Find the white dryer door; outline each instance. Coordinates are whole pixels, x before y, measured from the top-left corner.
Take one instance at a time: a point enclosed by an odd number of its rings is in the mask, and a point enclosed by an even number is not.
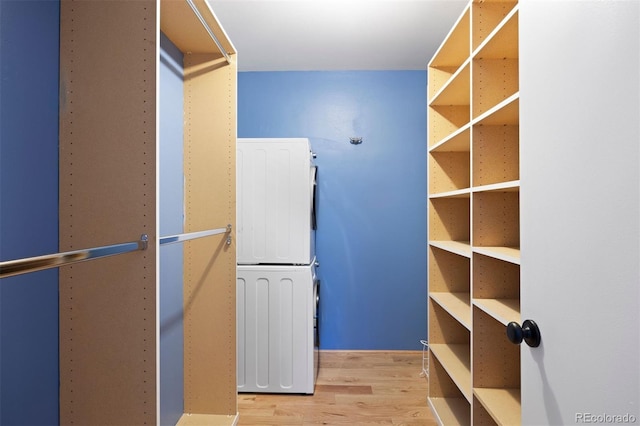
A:
[[[301,138],[281,139],[241,139],[237,142],[237,264],[309,264],[313,258],[312,247],[312,212],[313,185],[308,184],[312,181],[312,162],[308,139]]]

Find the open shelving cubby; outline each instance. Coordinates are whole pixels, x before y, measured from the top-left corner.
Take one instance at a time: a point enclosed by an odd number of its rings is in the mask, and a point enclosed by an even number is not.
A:
[[[429,135],[429,146],[433,147],[461,129],[469,123],[471,115],[470,94],[471,75],[470,46],[469,42],[470,32],[470,8],[467,8],[458,20],[458,24],[451,31],[446,40],[437,51],[429,65],[428,98],[430,105],[428,113],[429,120],[432,124],[432,130]]]
[[[471,252],[470,245],[470,199],[468,195],[467,196],[437,197],[429,200],[429,215],[430,219],[429,230],[430,238],[429,243],[438,247],[464,255],[470,256]]]
[[[429,263],[431,267],[429,271],[430,293],[430,297],[467,329],[471,329],[470,268],[470,258],[433,246],[429,247]]]
[[[474,331],[472,345],[473,349],[472,362],[474,403],[479,403],[497,424],[508,425],[518,424],[520,420],[520,347],[510,343],[505,337],[504,324],[474,305],[473,312]],[[474,406],[474,415],[481,411]],[[475,419],[474,424],[481,423]]]
[[[520,321],[520,182],[518,6],[515,0],[471,0],[428,65],[429,80],[428,99],[428,223],[429,237],[428,272],[429,340],[431,369],[428,399],[439,424],[520,424],[520,349],[508,341],[504,328],[510,321]]]
[[[457,24],[453,28],[447,37],[446,42],[441,45],[430,64],[431,71],[428,77],[428,96],[429,100],[433,99],[451,79],[452,77],[468,59],[470,55],[470,47],[469,43],[470,29],[470,9],[467,7],[465,11],[460,17]]]
[[[472,184],[475,190],[495,190],[491,187],[482,188],[485,186],[519,181],[520,176],[519,169],[519,99],[518,94],[514,94],[488,112],[473,124],[473,132],[472,167],[473,171]]]
[[[444,139],[465,127],[470,121],[471,116],[470,91],[470,64],[468,61],[465,66],[456,74],[454,79],[442,90],[430,104],[428,115],[429,120],[432,124],[432,131],[429,136],[430,146],[434,146]]]
[[[520,294],[520,274],[519,265],[495,258],[476,253],[473,253],[473,304],[487,313],[506,326],[511,321],[520,322],[520,308],[519,304]]]
[[[473,195],[473,233],[472,238],[473,250],[478,249],[488,255],[495,251],[495,256],[500,257],[510,252],[515,257],[519,257],[519,191],[512,191],[507,190],[503,191],[476,192]]]
[[[446,373],[457,392],[434,387],[428,398],[439,398],[446,397],[451,394],[460,395],[467,401],[467,411],[472,397],[470,339],[469,330],[431,298],[429,305],[431,326],[429,332],[430,364],[430,376],[434,370],[438,376],[442,371]]]
[[[470,128],[467,126],[446,139],[430,150],[429,161],[430,178],[429,183],[429,192],[432,197],[468,193],[471,181],[470,174]],[[455,191],[459,192],[452,194],[447,193]]]
[[[472,115],[475,119],[496,105],[519,91],[518,52],[518,8],[514,7],[474,52],[472,62]],[[473,7],[483,7],[474,2]]]
[[[472,7],[472,23],[473,31],[471,44],[473,52],[488,39],[492,33],[496,30],[507,15],[513,10],[517,3],[517,0],[474,0]],[[517,33],[515,35],[517,41]]]
[[[428,400],[430,406],[440,424],[459,424],[461,425],[470,424],[471,418],[470,403],[461,392],[458,387],[454,384],[449,375],[444,369],[439,361],[433,355],[430,350],[429,355],[430,359],[429,384],[431,390]]]

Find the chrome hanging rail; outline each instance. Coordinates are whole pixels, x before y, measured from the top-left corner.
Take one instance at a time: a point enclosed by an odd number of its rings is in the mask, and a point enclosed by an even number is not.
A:
[[[0,262],[0,278],[3,278],[62,266],[89,260],[126,253],[139,250],[146,250],[148,243],[148,236],[144,233],[138,241],[124,243],[66,252],[7,261]]]
[[[146,250],[148,246],[148,236],[144,233],[139,240],[125,243],[111,245],[32,257],[0,262],[0,278],[4,278],[63,266],[104,257],[112,256],[140,250]],[[226,244],[231,244],[231,234],[232,226],[230,223],[227,227],[163,237],[159,239],[159,244],[163,245],[181,242],[213,235],[227,233]]]
[[[171,244],[190,240],[209,236],[218,234],[227,233],[229,234],[226,241],[227,244],[231,244],[231,235],[232,225],[228,224],[226,228],[220,228],[204,231],[200,231],[189,233],[180,234],[171,236],[161,237],[158,244],[162,245]]]
[[[224,56],[228,64],[232,62],[231,56],[226,51],[202,15],[197,7],[192,0],[186,0],[196,16],[199,20],[205,29],[220,51]]]

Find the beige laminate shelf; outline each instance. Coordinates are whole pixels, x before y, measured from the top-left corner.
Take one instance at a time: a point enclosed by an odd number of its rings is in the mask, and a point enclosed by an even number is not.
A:
[[[462,256],[470,258],[472,253],[470,244],[466,241],[450,241],[438,240],[429,241],[430,245]]]
[[[432,105],[469,105],[470,93],[470,65],[467,60],[467,63],[458,70],[434,97],[430,103]]]
[[[473,247],[473,252],[508,262],[520,265],[520,247]]]
[[[434,398],[430,397],[428,400],[430,407],[437,417],[439,424],[446,425],[467,425],[471,424],[470,411],[469,402],[461,398]]]
[[[472,15],[472,50],[474,51],[485,43],[494,36],[496,29],[501,26],[508,13],[516,4],[517,0],[492,0],[488,1],[482,0],[473,0]]]
[[[471,192],[469,188],[462,189],[450,191],[437,193],[433,193],[428,196],[432,199],[437,198],[469,198]]]
[[[518,42],[518,6],[515,6],[507,16],[496,27],[492,32],[475,50],[471,55],[475,57],[494,58],[498,59],[505,58],[517,58],[519,55]]]
[[[470,294],[468,293],[431,292],[430,297],[435,301],[452,316],[457,320],[466,328],[470,330],[471,328],[471,315]]]
[[[430,152],[470,152],[470,124],[467,124],[438,142],[429,149]]]
[[[503,389],[481,388],[474,388],[473,393],[498,425],[516,426],[521,424],[521,410],[520,389]]]
[[[475,193],[476,192],[518,192],[520,187],[520,180],[515,180],[513,181],[503,182],[499,183],[484,185],[475,187],[471,190]]]
[[[519,299],[474,299],[473,304],[506,326],[510,322],[514,321],[520,323],[520,304]]]
[[[471,53],[469,41],[470,35],[470,9],[467,7],[447,37],[447,42],[440,46],[434,55],[428,66],[430,70],[429,76],[428,93],[428,99],[433,99],[456,71],[469,57]]]
[[[442,365],[461,392],[470,403],[472,399],[471,377],[470,368],[470,346],[465,344],[429,344],[429,348]]]
[[[177,426],[231,426],[237,424],[237,416],[202,414],[183,414],[176,425]]]
[[[438,67],[444,64],[462,64],[470,55],[470,46],[469,42],[470,36],[470,10],[468,6],[459,18],[446,38],[446,41],[439,47],[429,65],[431,67]]]
[[[508,97],[489,110],[474,119],[473,124],[484,126],[495,125],[519,125],[519,90],[518,92]]]

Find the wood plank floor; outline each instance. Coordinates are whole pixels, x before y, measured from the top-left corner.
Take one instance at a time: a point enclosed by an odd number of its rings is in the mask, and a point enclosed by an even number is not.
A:
[[[437,425],[427,405],[427,380],[422,374],[422,352],[404,351],[381,352],[377,351],[320,351],[320,368],[314,395],[262,394],[241,393],[238,397],[239,426],[260,425],[341,425],[345,424],[362,425]]]

